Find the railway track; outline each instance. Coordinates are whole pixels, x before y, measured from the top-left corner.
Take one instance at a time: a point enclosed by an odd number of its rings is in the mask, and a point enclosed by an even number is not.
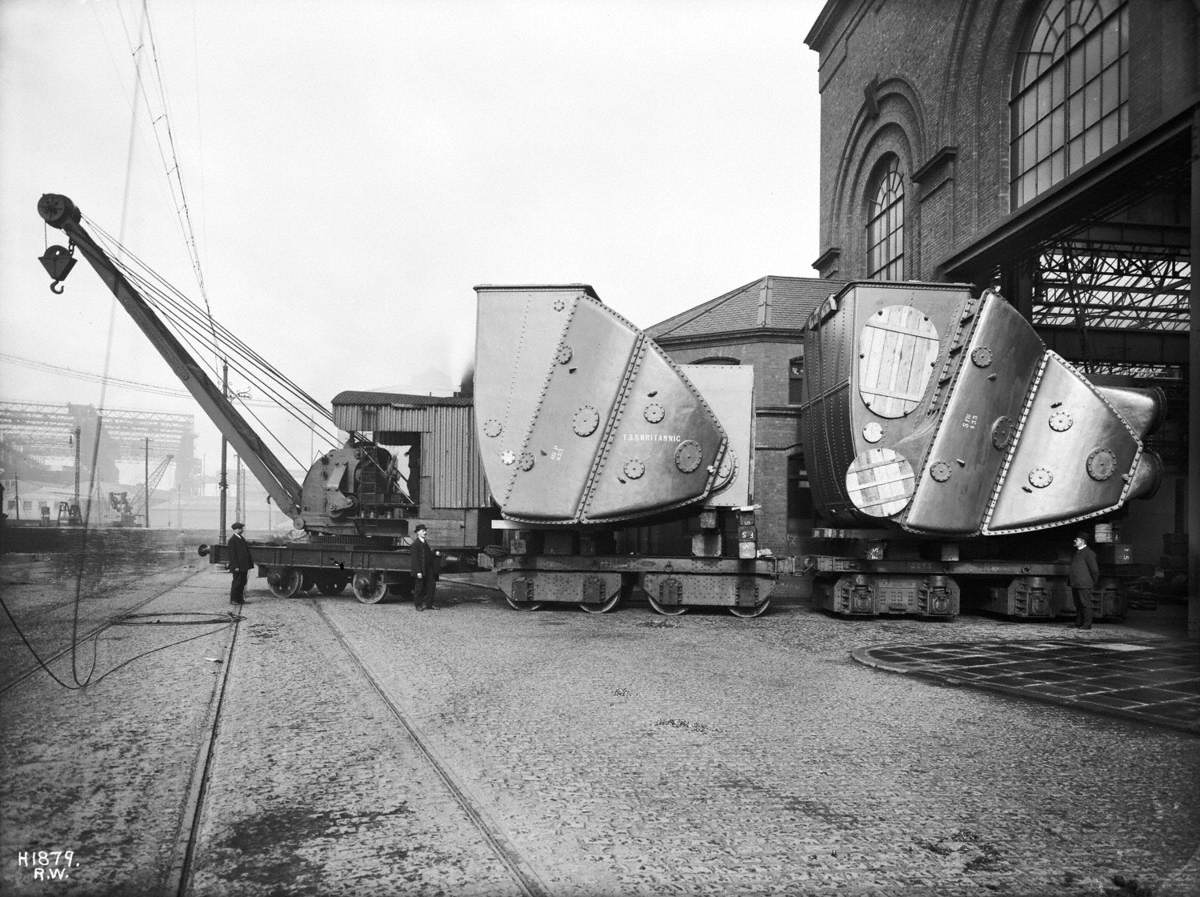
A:
[[[201,741],[198,747],[186,799],[180,813],[176,827],[175,847],[164,893],[185,897],[189,892],[198,838],[227,691],[229,672],[232,666],[242,618],[235,617],[229,642],[215,687]]]
[[[458,780],[449,764],[438,754],[409,717],[390,696],[337,626],[324,611],[321,600],[312,599],[313,606],[364,679],[383,702],[401,730],[405,733],[463,810],[491,849],[508,870],[514,881],[528,897],[548,897],[550,891],[532,866],[509,840],[503,831],[491,818],[485,809]]]
[[[529,897],[548,897],[551,892],[532,865],[528,862],[482,805],[460,781],[448,762],[442,758],[412,720],[388,693],[352,644],[324,610],[325,598],[309,598],[308,602],[327,627],[364,682],[378,697],[395,723],[398,734],[411,742],[420,758],[427,764],[466,815],[481,837],[508,872],[519,891]],[[234,627],[204,730],[205,734],[198,750],[187,801],[180,814],[174,856],[165,893],[189,897],[198,841],[213,769],[213,758],[219,746],[222,716],[227,697],[230,672],[236,661],[240,620]]]

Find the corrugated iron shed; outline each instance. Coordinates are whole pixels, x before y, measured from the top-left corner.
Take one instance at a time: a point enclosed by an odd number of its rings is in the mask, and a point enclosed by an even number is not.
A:
[[[339,429],[373,434],[381,444],[409,444],[412,434],[419,438],[421,503],[436,508],[480,508],[490,506],[491,500],[479,455],[475,434],[473,399],[461,396],[446,397],[364,391],[343,391],[332,400],[334,422]]]

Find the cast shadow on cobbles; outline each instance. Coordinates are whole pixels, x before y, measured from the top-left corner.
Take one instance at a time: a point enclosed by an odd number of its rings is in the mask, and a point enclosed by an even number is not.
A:
[[[414,810],[402,802],[394,808],[360,813],[341,811],[327,816],[314,813],[307,807],[283,807],[265,811],[236,821],[227,835],[214,845],[216,849],[233,857],[231,864],[222,874],[222,878],[255,886],[275,887],[266,893],[272,897],[318,896],[325,893],[327,871],[323,865],[305,858],[298,848],[315,841],[331,841],[386,823],[390,818],[411,816]],[[388,851],[388,860],[400,864],[410,855],[407,848],[396,846]]]

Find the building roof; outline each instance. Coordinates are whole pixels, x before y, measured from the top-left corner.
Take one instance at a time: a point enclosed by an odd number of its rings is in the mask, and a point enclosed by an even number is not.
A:
[[[437,406],[460,406],[473,404],[473,399],[468,396],[444,396],[422,395],[369,391],[358,391],[348,390],[340,393],[333,398],[332,406],[386,406],[395,408]]]
[[[842,282],[817,278],[767,275],[647,328],[646,333],[657,342],[759,330],[801,330],[811,311],[842,286]]]

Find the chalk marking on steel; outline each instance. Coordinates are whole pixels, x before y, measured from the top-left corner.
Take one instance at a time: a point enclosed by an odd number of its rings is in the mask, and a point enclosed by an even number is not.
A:
[[[111,615],[86,633],[76,639],[76,645],[82,644],[113,624],[122,617],[137,611],[203,572],[206,567],[194,571],[176,582],[151,596],[131,606]],[[42,663],[36,663],[12,680],[0,687],[0,694],[4,694],[37,672],[48,666],[71,651],[73,646],[68,645],[55,653],[44,658]],[[55,607],[67,606],[68,602]]]
[[[470,819],[508,869],[524,893],[530,897],[550,897],[551,892],[534,869],[521,855],[477,801],[471,797],[465,786],[461,785],[451,771],[438,757],[425,738],[383,688],[318,601],[313,600],[313,605],[321,617],[329,626],[335,637],[366,679],[407,733],[418,749],[439,776]]]
[[[223,659],[219,685],[215,691],[215,699],[211,701],[204,731],[204,739],[198,748],[189,783],[187,796],[177,820],[171,865],[166,876],[164,893],[185,897],[190,889],[192,869],[197,842],[215,754],[222,711],[241,618],[235,617],[229,644]]]

